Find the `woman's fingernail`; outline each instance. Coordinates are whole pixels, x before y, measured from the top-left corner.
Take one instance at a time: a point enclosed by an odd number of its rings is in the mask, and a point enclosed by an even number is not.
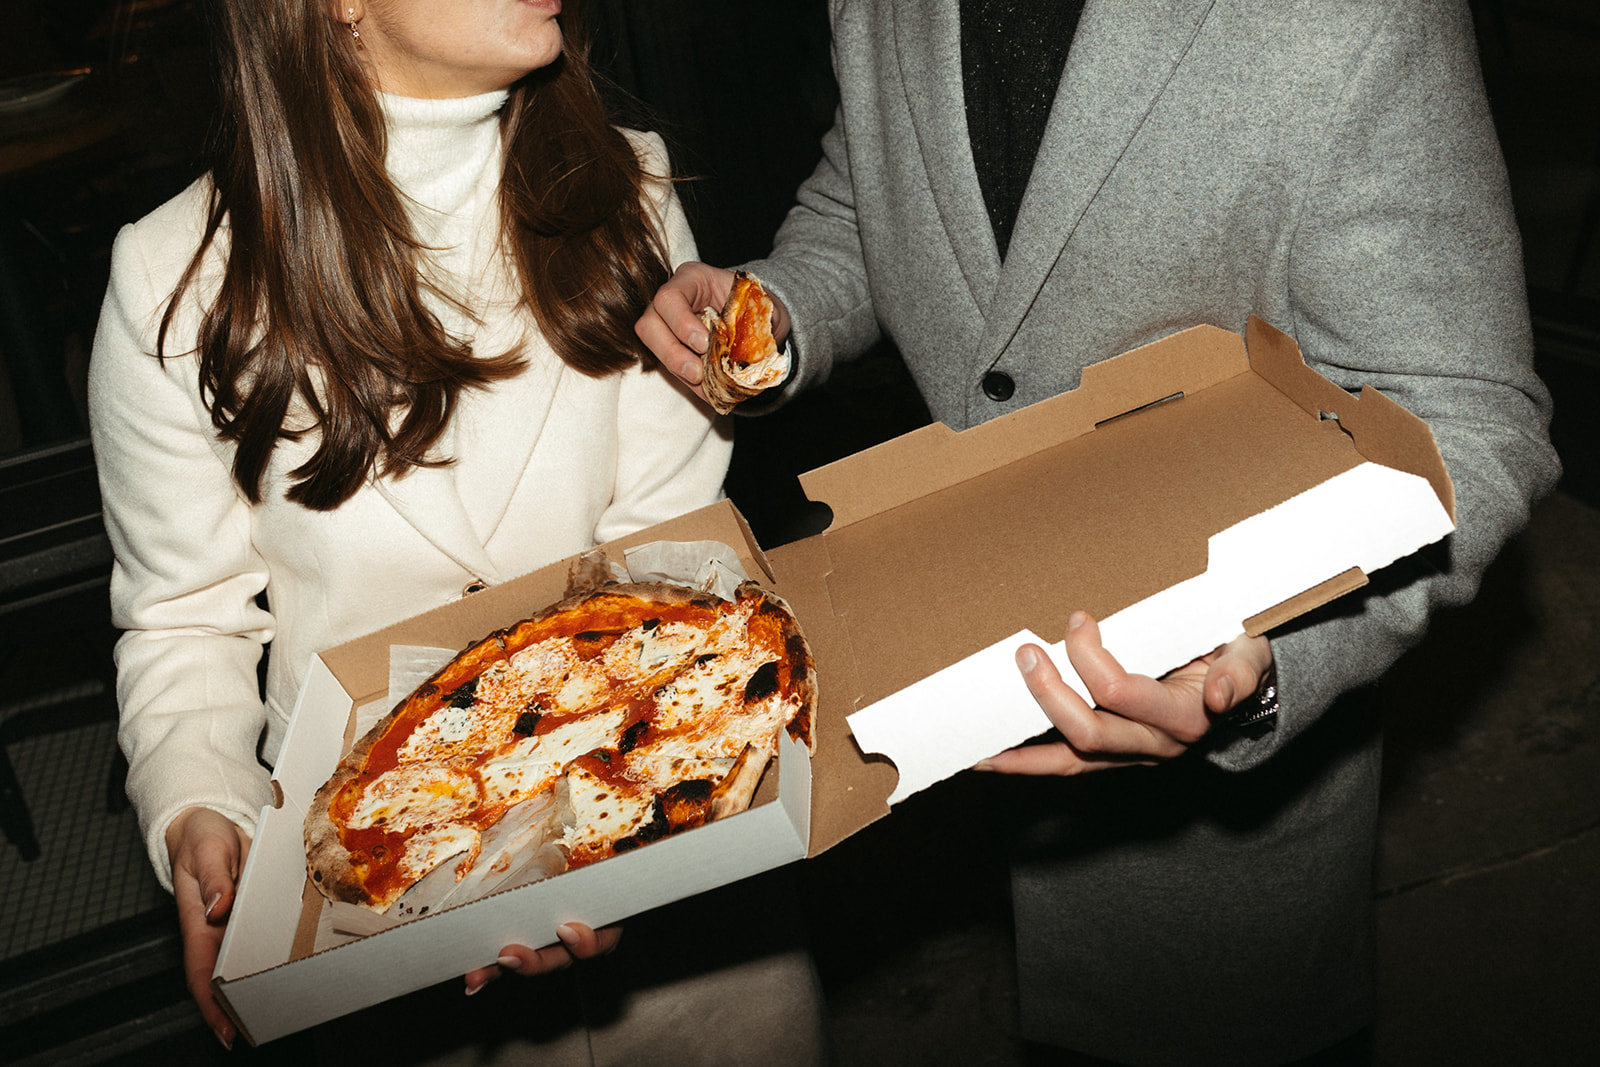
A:
[[[978,761],[978,762],[973,765],[972,769],[976,771],[992,771],[992,765],[988,759]]]
[[[522,966],[522,960],[518,957],[510,955],[498,956],[496,963],[503,968],[515,972],[520,971]]]
[[[212,895],[205,908],[205,916],[209,918],[213,910],[219,901],[222,895],[221,891],[217,891]]]
[[[578,932],[571,925],[563,924],[557,927],[557,934],[562,943],[569,948],[574,948],[578,946],[580,939]]]
[[[1022,646],[1017,651],[1015,657],[1018,667],[1024,672],[1031,672],[1037,665],[1037,655],[1031,646]]]
[[[489,983],[487,979],[475,985],[469,982],[465,989],[465,995],[470,997],[478,993]]]
[[[1068,632],[1074,631],[1080,628],[1088,621],[1088,617],[1086,613],[1082,611],[1075,611],[1069,616],[1068,623]]]
[[[219,1042],[226,1050],[231,1052],[232,1046],[232,1039],[224,1035],[226,1034],[221,1030],[215,1030],[213,1031]]]

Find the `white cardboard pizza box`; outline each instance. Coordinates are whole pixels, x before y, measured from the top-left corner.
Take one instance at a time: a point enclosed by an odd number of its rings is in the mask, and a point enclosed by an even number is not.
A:
[[[653,540],[722,541],[794,607],[817,660],[821,696],[814,758],[790,745],[749,812],[543,882],[507,891],[319,952],[313,949],[322,900],[306,882],[300,826],[307,801],[351,743],[352,710],[385,691],[390,645],[462,646],[561,597],[569,560],[405,621],[316,657],[278,763],[275,803],[263,812],[213,982],[246,1037],[257,1044],[483,966],[507,943],[547,944],[563,920],[600,925],[827,849],[885,814],[905,795],[1047,727],[1010,663],[1020,640],[1060,641],[1069,609],[1081,606],[1100,618],[1108,647],[1131,667],[1160,674],[1243,630],[1258,634],[1365,583],[1365,574],[1448,533],[1453,490],[1426,425],[1371,389],[1353,397],[1306,368],[1290,338],[1254,319],[1246,337],[1199,326],[1087,369],[1079,389],[958,434],[936,424],[804,476],[807,493],[834,510],[826,532],[764,554],[731,504],[721,503],[605,546],[610,554]]]

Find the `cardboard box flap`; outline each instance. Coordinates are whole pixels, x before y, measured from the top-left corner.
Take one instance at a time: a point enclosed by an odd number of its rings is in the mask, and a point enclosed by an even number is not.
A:
[[[1428,424],[1371,386],[1363,386],[1358,399],[1311,369],[1291,337],[1255,316],[1250,317],[1246,337],[1252,369],[1293,400],[1306,412],[1349,432],[1361,454],[1372,461],[1426,478],[1453,521],[1455,515],[1453,486]]]
[[[831,595],[859,650],[874,647],[874,635],[895,634],[894,653],[875,656],[860,699],[876,700],[1023,627],[1057,639],[1072,607],[1101,617],[1203,571],[1211,535],[1363,461],[1346,435],[1323,432],[1294,404],[1256,375],[1240,374],[1169,403],[1113,422],[969,480],[823,534],[832,559]]]
[[[1206,574],[1217,535],[1374,460],[1449,487],[1430,434],[1420,420],[1373,392],[1357,400],[1308,369],[1291,338],[1255,320],[1252,334],[1270,373],[1255,373],[1256,350],[1246,358],[1239,336],[1209,327],[1194,328],[1086,369],[1080,389],[959,434],[910,435],[857,465],[854,456],[802,481],[811,488],[846,496],[827,532],[829,601],[849,636],[858,667],[857,709],[918,684],[939,686],[938,672],[1026,631],[1057,642],[1072,608],[1083,608],[1101,620]],[[1365,583],[1364,571],[1343,562],[1234,616],[1228,638],[1243,624],[1274,625]],[[1328,403],[1338,403],[1339,421],[1321,417]],[[956,473],[941,481],[933,473],[943,464]],[[1330,516],[1330,528],[1342,529],[1343,516]],[[926,489],[909,498],[907,481]],[[1178,399],[1148,407],[1176,390]],[[1384,521],[1361,513],[1354,523]]]
[[[1197,392],[1250,369],[1243,342],[1237,334],[1211,326],[1196,326],[1085,369],[1079,388],[1045,402],[1028,406],[957,434],[939,422],[799,476],[807,496],[833,510],[833,531],[972,478],[1093,430],[1096,426],[1174,396]]]
[[[892,764],[882,756],[863,754],[851,734],[845,717],[855,709],[859,669],[843,618],[833,610],[827,578],[831,568],[825,542],[817,537],[773,549],[770,559],[775,577],[774,589],[795,611],[817,666],[819,702],[814,730],[818,745],[813,757],[809,857],[819,854],[890,812],[886,800],[898,777]]]
[[[1099,629],[1105,647],[1128,671],[1156,678],[1239,635],[1243,620],[1315,589],[1324,594],[1365,571],[1375,570],[1449,533],[1453,524],[1426,479],[1367,461],[1211,537],[1205,572],[1175,584],[1101,619]],[[1064,682],[1088,703],[1094,700],[1067,657],[1065,646],[1024,630],[853,714],[848,722],[864,751],[887,753],[900,773],[892,804],[1003,749],[1022,744],[1051,725],[1029,693],[1011,658],[1023,642],[1035,642],[1051,657]]]

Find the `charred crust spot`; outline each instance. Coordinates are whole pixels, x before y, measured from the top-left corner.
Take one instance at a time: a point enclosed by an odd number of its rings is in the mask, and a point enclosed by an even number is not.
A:
[[[698,666],[718,658],[722,654],[713,652],[711,653],[704,653],[696,657],[695,664]]]
[[[651,725],[648,720],[642,719],[629,726],[620,739],[618,747],[619,752],[624,754],[632,751],[641,741]]]
[[[646,620],[641,624],[641,628],[646,632],[654,631],[660,624],[660,618],[651,618]]]
[[[746,703],[763,699],[775,693],[778,687],[778,662],[774,660],[765,663],[754,672],[746,684],[744,691],[743,698]]]
[[[783,618],[787,614],[784,610],[771,600],[763,598],[756,614],[762,616]]]
[[[573,635],[572,646],[579,657],[584,660],[592,659],[610,648],[619,638],[621,631],[613,630],[586,630]]]
[[[709,799],[714,788],[714,782],[709,779],[693,779],[676,783],[663,792],[662,797],[678,800],[702,800]]]
[[[642,842],[633,837],[625,837],[617,840],[613,846],[614,853],[624,853],[639,847]]]
[[[809,659],[809,650],[803,637],[796,633],[792,633],[786,638],[785,646],[786,652],[790,660],[797,665],[806,663]]]
[[[450,707],[464,708],[469,706],[473,703],[478,682],[476,676],[449,693],[446,698]]]
[[[312,876],[313,881],[320,883],[322,880],[322,875],[320,871],[313,871]]]
[[[641,827],[632,837],[641,844],[647,844],[663,838],[669,834],[672,828],[664,816],[661,797],[657,796],[655,807],[655,816],[652,820]]]
[[[695,779],[676,783],[655,798],[654,820],[650,826],[659,828],[660,833],[665,834],[701,825],[707,821],[715,785],[710,779]],[[647,832],[651,827],[646,827],[641,833]]]
[[[530,709],[520,714],[517,719],[513,728],[513,733],[527,737],[533,733],[542,717],[540,712]]]

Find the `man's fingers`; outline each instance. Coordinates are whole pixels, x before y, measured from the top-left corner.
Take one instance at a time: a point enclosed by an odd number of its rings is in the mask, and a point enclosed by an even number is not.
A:
[[[702,354],[707,342],[703,324],[697,332],[691,331],[688,345],[668,323],[658,305],[663,299],[663,294],[659,294],[635,325],[635,333],[662,365],[670,372],[691,386],[697,386],[703,379]]]
[[[720,309],[725,302],[734,277],[731,271],[696,262],[683,263],[657,292],[635,326],[636,335],[666,368],[690,386],[698,386],[703,378],[702,356],[707,350],[709,334],[699,314],[707,307]]]
[[[1098,707],[1145,726],[1185,746],[1198,741],[1211,726],[1203,703],[1202,689],[1211,656],[1181,666],[1158,679],[1127,672],[1103,646],[1097,622],[1084,612],[1074,612],[1070,619],[1066,644],[1069,658]],[[1164,750],[1153,754],[1168,755],[1176,753]]]
[[[1270,643],[1265,637],[1249,637],[1241,636],[1218,650],[1210,662],[1204,681],[1204,699],[1207,710],[1214,714],[1223,714],[1254,694],[1271,667],[1273,658]]]
[[[1086,758],[1063,741],[1018,747],[1004,751],[979,763],[974,769],[1009,774],[1036,776],[1067,776],[1139,763],[1152,763],[1154,760],[1122,760]]]
[[[1164,730],[1181,727],[1181,721],[1174,714],[1177,705],[1171,687],[1171,675],[1166,684],[1157,679],[1128,673],[1102,643],[1097,621],[1085,612],[1075,610],[1069,618],[1066,645],[1069,659],[1097,706]]]
[[[1041,649],[1030,644],[1019,648],[1016,658],[1030,692],[1067,743],[1087,763],[1106,765],[1126,763],[1129,757],[1166,757],[1178,754],[1183,746],[1157,729],[1119,714],[1093,708],[1064,682],[1055,666]]]

